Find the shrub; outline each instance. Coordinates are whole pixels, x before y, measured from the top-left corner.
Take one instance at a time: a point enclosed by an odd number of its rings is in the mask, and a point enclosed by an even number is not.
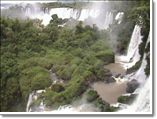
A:
[[[51,86],[51,90],[52,90],[58,93],[64,91],[64,87],[60,84],[54,84]]]
[[[94,101],[95,99],[99,97],[96,91],[92,90],[89,90],[87,93],[87,101],[90,102]]]

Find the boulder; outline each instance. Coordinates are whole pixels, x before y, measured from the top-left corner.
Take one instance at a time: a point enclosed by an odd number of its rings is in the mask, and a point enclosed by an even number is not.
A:
[[[132,94],[129,96],[122,96],[118,97],[118,100],[116,100],[120,103],[127,104],[132,104],[137,96],[139,95],[135,94]]]
[[[128,93],[132,93],[138,88],[139,84],[137,80],[133,79],[134,80],[129,81],[127,84],[126,92]]]
[[[112,77],[106,77],[105,82],[106,83],[112,83],[117,81]]]
[[[117,78],[121,76],[121,74],[119,73],[115,75],[115,78]]]

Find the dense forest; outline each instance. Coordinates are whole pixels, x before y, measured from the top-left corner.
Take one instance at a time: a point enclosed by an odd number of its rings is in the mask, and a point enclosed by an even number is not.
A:
[[[22,21],[9,19],[1,19],[2,36],[1,45],[1,53],[2,51],[1,61],[2,73],[1,71],[2,79],[2,88],[1,86],[3,96],[2,99],[3,104],[2,106],[2,110],[8,109],[9,105],[16,105],[22,100],[26,101],[29,93],[34,90],[43,89],[47,87],[47,92],[45,95],[48,104],[59,103],[69,102],[72,98],[80,95],[87,87],[85,81],[94,74],[99,80],[104,80],[105,71],[101,69],[103,69],[103,65],[106,63],[114,62],[114,55],[112,51],[107,44],[108,37],[106,31],[99,31],[97,27],[83,26],[81,22],[77,25],[75,29],[70,29],[59,27],[58,26],[59,23],[57,15],[52,15],[53,19],[47,27],[43,28],[40,24],[37,27],[36,22],[38,21],[30,21],[32,20]],[[62,92],[54,90],[50,79],[48,69],[49,71],[52,67],[58,77],[66,81],[65,85],[58,85],[58,87],[62,87]],[[6,102],[6,104],[3,103]]]
[[[143,26],[143,33],[144,37],[140,52],[143,52],[149,32],[149,11],[149,2],[145,1],[142,1],[137,4],[132,8],[130,7],[126,8],[124,20],[123,20],[122,24],[116,24],[116,22],[111,25],[109,29],[101,30],[94,24],[92,26],[86,25],[81,21],[74,27],[64,27],[60,26],[67,20],[59,18],[56,14],[52,16],[50,23],[46,26],[42,25],[40,20],[36,19],[35,20],[27,19],[14,19],[1,16],[1,40],[0,44],[1,48],[1,73],[0,71],[1,79],[1,84],[0,88],[1,92],[1,97],[0,101],[1,111],[25,111],[26,104],[30,93],[36,90],[45,89],[46,91],[34,104],[34,105],[38,104],[40,98],[44,98],[46,106],[58,107],[60,105],[70,104],[73,101],[79,98],[85,92],[87,93],[89,103],[96,99],[97,99],[97,105],[101,106],[101,111],[114,111],[108,105],[99,98],[96,92],[89,90],[89,84],[95,81],[105,81],[110,77],[111,73],[108,69],[104,69],[104,65],[115,62],[115,53],[125,53],[126,52],[130,37],[135,24],[137,23]],[[113,50],[110,46],[110,34],[114,33],[116,32],[118,42],[117,51],[115,52]],[[64,83],[54,83],[50,76],[50,71],[56,74],[58,78],[63,80]],[[139,64],[138,62],[135,67],[131,68],[128,72],[133,71]],[[137,16],[140,15],[143,22],[137,20]],[[149,62],[146,69],[147,74],[149,75]],[[103,105],[108,106],[108,108],[104,109]],[[146,59],[149,61],[149,55]]]

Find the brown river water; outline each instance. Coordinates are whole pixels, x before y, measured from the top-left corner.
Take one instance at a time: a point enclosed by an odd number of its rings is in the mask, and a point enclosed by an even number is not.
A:
[[[110,104],[114,104],[118,102],[117,101],[118,97],[125,93],[126,93],[127,82],[125,81],[126,82],[116,83],[111,83],[107,84],[103,82],[95,82],[92,86],[94,90],[96,90],[99,95],[102,99]]]
[[[92,88],[97,91],[97,92],[102,99],[110,104],[114,104],[117,103],[117,100],[120,95],[121,97],[121,95],[126,93],[127,83],[127,81],[119,82],[110,83],[108,84],[101,81],[97,82],[96,82],[92,84]],[[104,66],[105,68],[110,70],[112,73],[113,74],[120,74],[124,75],[126,71],[125,70],[119,63],[111,63],[109,64]]]

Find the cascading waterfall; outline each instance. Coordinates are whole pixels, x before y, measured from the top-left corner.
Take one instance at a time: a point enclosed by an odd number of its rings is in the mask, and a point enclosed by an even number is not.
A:
[[[144,69],[145,69],[147,64],[146,57],[148,54],[146,53],[144,53],[141,65],[139,69],[135,72],[131,74],[130,74],[127,76],[128,78],[131,77],[131,79],[137,79],[137,80],[140,84],[144,83],[147,77],[146,77]],[[150,40],[150,36],[149,34],[146,44],[145,48],[145,50]]]
[[[103,28],[107,29],[108,28],[111,23],[112,25],[113,20],[113,16],[112,12],[107,12],[105,18],[104,27]]]
[[[96,24],[102,29],[106,29],[110,26],[109,25],[113,23],[113,16],[112,12],[107,11],[106,13],[105,11],[105,15],[101,10],[102,9],[81,9],[65,8],[53,8],[48,11],[50,12],[45,12],[41,10],[35,6],[31,8],[28,7],[25,11],[25,16],[32,18],[30,19],[35,19],[37,18],[41,20],[42,20],[42,24],[44,24],[46,26],[52,18],[51,17],[52,15],[57,14],[58,17],[64,19],[68,18],[66,19],[72,18],[76,20],[83,21],[87,20],[86,21],[86,24],[89,25]],[[100,20],[100,16],[101,17],[105,18],[102,20]],[[91,23],[88,21],[92,21]]]
[[[117,20],[119,25],[122,21],[124,13],[122,12],[118,12],[115,18],[116,22]]]
[[[24,3],[20,4],[22,14],[23,13],[24,18],[38,19],[42,20],[42,24],[45,25],[45,26],[49,24],[50,20],[52,19],[51,17],[52,15],[57,14],[59,18],[65,19],[66,18],[68,19],[72,18],[79,21],[85,21],[86,26],[87,25],[91,25],[95,24],[101,29],[106,29],[110,26],[109,25],[113,23],[113,14],[112,12],[107,10],[101,6],[99,6],[95,8],[92,7],[79,9],[65,7],[59,8],[50,8],[52,9],[46,8],[41,8],[36,4],[22,4]]]
[[[33,100],[33,93],[30,93],[29,96],[26,108],[26,112],[27,112],[31,111],[29,109],[31,104]]]
[[[119,111],[122,112],[132,112],[130,113],[139,112],[151,112],[151,107],[150,109],[151,104],[150,100],[151,98],[150,87],[152,87],[152,82],[149,75],[148,77],[147,77],[144,70],[145,70],[147,63],[146,59],[146,55],[150,55],[149,54],[145,53],[144,54],[140,68],[135,72],[126,76],[129,80],[135,79],[140,83],[140,87],[133,92],[139,95],[138,96],[137,98],[131,106],[126,106],[122,108],[125,108]],[[150,34],[149,34],[146,44],[145,48],[146,48],[150,40]]]
[[[122,56],[117,56],[118,62],[116,63],[120,63],[125,67],[123,68],[127,69],[135,65],[136,62],[140,60],[139,47],[139,46],[142,41],[141,31],[141,27],[139,25],[135,25],[131,38],[128,49],[127,54],[128,55]]]
[[[38,91],[33,91],[33,92],[29,94],[28,100],[26,108],[26,112],[30,112],[34,110],[31,108],[31,103],[32,105],[33,101],[37,100],[38,96],[42,93],[46,91],[44,90],[36,90]],[[44,111],[45,104],[44,106],[44,104],[42,100],[40,104],[38,108],[37,106],[38,109],[36,110],[40,111]]]
[[[49,12],[45,12],[40,10],[40,12],[38,9],[38,12],[31,11],[30,7],[29,9],[28,7],[25,13],[25,15],[33,19],[37,18],[44,21],[42,23],[45,25],[47,25],[51,19],[51,15],[56,14],[57,14],[58,17],[63,19],[67,18],[69,18],[67,19],[72,18],[76,20],[83,21],[88,18],[91,17],[91,18],[95,18],[99,16],[100,12],[100,10],[86,9],[78,10],[80,9],[66,8],[52,8]]]
[[[150,91],[151,83],[152,85],[151,80],[149,76],[146,80],[146,81],[143,87],[140,89],[139,94],[137,98],[132,105],[128,106],[128,105],[124,107],[125,108],[118,111],[121,112],[132,113],[139,112],[150,112],[152,111],[150,107],[151,102],[150,98],[151,100],[151,95]]]

